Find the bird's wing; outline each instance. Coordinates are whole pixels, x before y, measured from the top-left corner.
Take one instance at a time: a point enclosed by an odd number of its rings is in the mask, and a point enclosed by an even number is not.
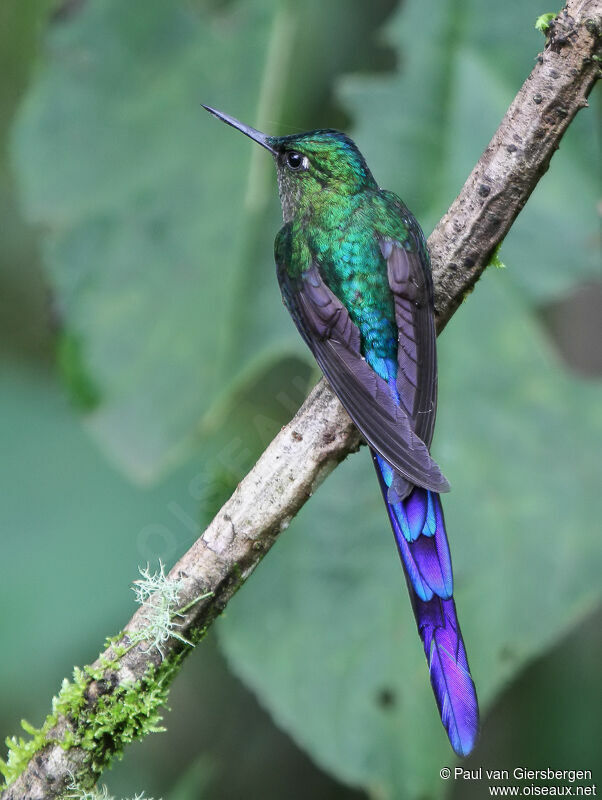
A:
[[[395,240],[382,238],[379,242],[382,254],[386,260],[389,285],[394,297],[396,322],[398,330],[398,370],[396,383],[399,396],[417,436],[430,447],[435,422],[437,399],[436,335],[435,331],[432,286],[428,269],[428,253],[421,239],[410,232],[408,242],[410,250]]]
[[[332,387],[356,425],[371,447],[383,457],[389,464],[411,483],[438,492],[449,491],[449,485],[429,453],[426,445],[412,429],[412,423],[402,406],[396,404],[386,382],[376,374],[361,355],[360,334],[344,306],[324,282],[315,263],[298,278],[292,279],[280,263],[278,275],[285,302],[298,328]]]

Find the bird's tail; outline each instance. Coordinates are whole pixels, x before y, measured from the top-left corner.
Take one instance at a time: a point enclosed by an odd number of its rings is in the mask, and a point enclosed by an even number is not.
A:
[[[453,581],[450,554],[439,495],[419,487],[411,487],[396,475],[385,461],[373,451],[372,455],[403,565],[419,633],[422,640],[429,668],[431,683],[442,720],[454,751],[464,757],[472,750],[478,733],[479,719],[477,698],[456,613],[453,597]]]

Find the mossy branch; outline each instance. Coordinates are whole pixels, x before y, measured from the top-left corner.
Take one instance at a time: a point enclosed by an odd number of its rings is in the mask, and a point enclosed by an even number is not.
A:
[[[48,800],[66,795],[75,778],[80,787],[92,787],[107,764],[130,742],[160,728],[160,708],[165,704],[169,685],[193,643],[197,643],[322,480],[361,442],[357,431],[325,381],[321,380],[292,421],[278,435],[199,539],[172,569],[168,577],[178,586],[166,616],[177,614],[177,628],[149,637],[149,618],[155,601],[145,593],[144,604],[93,665],[75,671],[73,682],[65,682],[49,716],[40,730],[24,725],[30,739],[13,740],[8,764],[2,768],[10,783],[0,796],[4,800]],[[548,20],[546,46],[458,196],[429,239],[436,296],[437,328],[441,331],[489,263],[495,263],[498,247],[544,172],[563,135],[576,113],[587,104],[587,97],[600,72],[602,17],[602,0],[570,0],[555,20]]]

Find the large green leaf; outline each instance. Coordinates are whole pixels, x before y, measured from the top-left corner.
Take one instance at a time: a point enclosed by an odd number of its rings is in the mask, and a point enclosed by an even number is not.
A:
[[[484,711],[525,662],[548,647],[599,600],[602,562],[597,533],[600,508],[597,465],[602,442],[601,387],[571,380],[561,372],[540,331],[517,296],[508,289],[505,271],[486,276],[478,295],[463,307],[441,341],[440,411],[435,452],[454,488],[444,502],[455,567],[456,597],[471,664]],[[378,798],[440,796],[445,787],[437,772],[454,760],[432,698],[424,656],[405,594],[403,577],[366,451],[342,466],[307,505],[242,594],[233,601],[220,627],[223,646],[236,671],[254,688],[280,724],[323,765],[343,779],[369,788]]]
[[[226,358],[228,336],[233,328],[237,283],[244,268],[246,283],[256,266],[271,274],[272,266],[239,257],[252,144],[241,138],[224,144],[233,134],[199,109],[201,101],[218,103],[253,122],[267,57],[270,70],[285,70],[287,38],[286,13],[272,0],[257,0],[217,8],[206,2],[197,13],[186,3],[140,0],[128,3],[106,0],[85,4],[67,23],[54,25],[48,37],[44,64],[21,110],[13,136],[15,161],[28,216],[45,227],[44,254],[66,334],[63,352],[71,362],[70,376],[84,375],[88,401],[97,404],[88,421],[102,446],[137,478],[147,478],[173,459],[241,365],[236,358]],[[291,331],[274,285],[271,300],[272,313],[264,315],[261,335],[247,328],[244,343],[248,350],[270,338],[281,343]],[[262,172],[271,169],[268,155],[256,148],[252,185],[261,188]],[[261,299],[251,293],[245,298],[250,305]]]
[[[100,0],[77,8],[49,30],[44,58],[13,132],[14,161],[28,217],[43,226],[44,258],[63,327],[59,359],[73,391],[88,414],[88,425],[104,449],[135,479],[150,479],[179,457],[231,387],[253,379],[272,361],[303,348],[283,308],[274,276],[272,246],[281,217],[270,156],[200,110],[202,100],[276,133],[280,117],[296,130],[303,124],[324,124],[323,108],[331,89],[333,75],[381,57],[367,37],[391,7],[393,0],[379,0],[369,7],[360,0],[309,1],[302,5],[274,0],[223,3],[152,0]],[[334,43],[330,32],[335,28],[341,33]]]
[[[400,194],[428,231],[448,208],[500,122],[504,112],[532,68],[537,50],[543,48],[544,39],[532,26],[541,9],[540,0],[516,0],[500,5],[484,6],[476,0],[408,0],[388,29],[388,39],[400,52],[399,70],[390,78],[357,76],[345,79],[340,88],[341,97],[353,115],[355,136],[380,183]],[[596,108],[578,114],[546,174],[503,244],[502,257],[519,286],[536,302],[548,299],[580,281],[600,274],[599,220],[597,210],[599,183],[594,165],[599,159],[596,140],[599,136]]]

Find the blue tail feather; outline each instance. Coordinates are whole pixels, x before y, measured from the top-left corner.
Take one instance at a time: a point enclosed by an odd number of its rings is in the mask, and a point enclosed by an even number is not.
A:
[[[455,752],[465,757],[474,747],[479,727],[477,698],[455,609],[451,560],[439,495],[418,487],[407,485],[405,496],[399,496],[399,489],[391,496],[390,487],[395,477],[389,465],[373,452],[373,458],[405,573],[419,633],[422,640],[429,668],[431,683],[443,723]]]
[[[431,682],[443,724],[446,729],[453,748],[458,755],[467,756],[473,748],[477,737],[479,724],[478,707],[475,688],[470,672],[464,645],[456,614],[454,599],[445,600],[435,597],[427,603],[414,596],[412,600],[418,627],[428,662]]]

